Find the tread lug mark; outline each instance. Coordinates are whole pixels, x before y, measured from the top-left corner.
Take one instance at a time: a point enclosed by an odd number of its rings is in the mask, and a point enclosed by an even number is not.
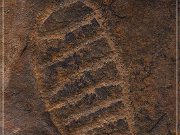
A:
[[[65,100],[67,97],[74,96],[81,93],[83,89],[91,85],[94,85],[100,82],[107,80],[117,80],[119,76],[118,72],[114,63],[109,62],[101,68],[96,70],[97,71],[87,71],[79,78],[81,79],[76,79],[76,80],[70,83],[65,84],[62,90],[61,90],[56,94],[54,95],[50,101],[51,104],[56,103],[56,102]]]
[[[76,29],[71,32],[68,32],[65,36],[65,42],[68,43],[75,44],[75,43],[77,44],[83,41],[83,40],[87,40],[89,36],[90,37],[91,37],[95,36],[100,28],[100,26],[96,19],[95,18],[93,19],[87,24],[83,25]]]
[[[41,33],[50,33],[59,32],[65,27],[66,27],[70,26],[73,22],[82,21],[82,18],[84,18],[88,15],[94,11],[89,7],[88,7],[84,4],[81,2],[79,1],[73,4],[69,7],[64,8],[57,11],[51,14],[47,19],[42,26],[40,30]]]
[[[35,54],[38,56],[36,56],[38,60],[37,61],[38,63],[36,64],[42,65],[48,62],[53,60],[53,55],[57,53],[62,52],[62,51],[65,47],[64,43],[62,39],[51,39],[49,40],[45,40],[40,42],[38,45],[39,54]]]
[[[69,121],[65,121],[63,120],[64,118],[59,115],[59,111],[54,111],[50,112],[52,120],[63,133],[64,134],[76,134],[77,130],[81,135],[84,131],[83,131],[85,128],[86,132],[89,131],[87,127],[91,127],[92,126],[93,128],[89,128],[91,129],[95,129],[94,128],[94,125],[97,125],[103,122],[103,119],[109,119],[109,117],[114,117],[115,114],[118,119],[117,115],[118,115],[122,114],[119,112],[124,109],[124,104],[119,100],[115,100],[108,103],[105,104],[107,105],[97,107],[96,109],[92,111],[93,110],[88,111],[85,113],[79,114]]]
[[[45,53],[42,53],[40,57],[41,57],[40,61],[39,62],[43,64],[44,63],[46,63],[50,61],[54,61],[52,60],[59,57],[62,57],[63,54],[71,49],[73,50],[75,48],[79,47],[82,42],[87,40],[87,39],[91,37],[95,37],[97,33],[100,26],[96,20],[97,19],[93,19],[92,21],[91,19],[91,23],[83,26],[78,29],[71,32],[68,32],[65,36],[63,40],[61,39],[53,39],[49,40],[44,43],[47,48]]]
[[[87,48],[82,49],[70,56],[61,61],[58,62],[48,67],[47,67],[45,75],[47,79],[47,80],[51,80],[47,78],[52,78],[52,75],[55,77],[58,76],[58,78],[62,77],[63,76],[69,77],[73,74],[79,70],[79,68],[83,66],[84,65],[88,66],[89,65],[92,63],[94,63],[101,58],[105,57],[106,56],[110,53],[111,48],[109,47],[107,42],[103,38],[92,43],[87,45]],[[56,74],[51,74],[54,70]],[[46,83],[45,84],[49,85],[52,83]],[[56,72],[59,71],[59,73]]]
[[[82,116],[76,120],[74,120],[70,122],[66,125],[65,126],[65,130],[68,132],[72,132],[73,130],[77,130],[76,129],[88,124],[95,122],[96,122],[97,119],[102,118],[102,117],[117,111],[121,108],[124,107],[123,103],[120,101],[118,101],[114,103],[111,103],[109,106],[101,108],[98,110],[89,114],[90,115]]]
[[[95,88],[95,93],[86,94],[78,101],[76,103],[67,105],[62,107],[63,108],[58,108],[52,111],[56,111],[59,115],[59,117],[61,117],[65,119],[71,115],[80,112],[84,111],[98,105],[100,103],[107,100],[120,99],[122,95],[122,89],[119,85],[117,86],[109,85],[111,86],[104,86],[100,88]]]
[[[125,134],[129,133],[129,129],[127,121],[123,119],[120,119],[114,122],[104,124],[103,127],[96,128],[87,132],[88,135],[100,135],[109,134],[118,133]]]

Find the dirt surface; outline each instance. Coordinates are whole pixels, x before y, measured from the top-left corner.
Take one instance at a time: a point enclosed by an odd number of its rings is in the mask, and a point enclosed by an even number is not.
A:
[[[175,44],[176,40],[175,13],[175,8],[176,4],[174,0],[65,0],[5,0],[5,109],[5,135],[114,135],[175,135],[175,77],[176,51]]]

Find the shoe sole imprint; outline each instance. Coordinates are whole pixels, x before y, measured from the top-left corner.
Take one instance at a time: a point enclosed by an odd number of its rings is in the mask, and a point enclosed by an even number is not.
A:
[[[38,88],[41,93],[42,98],[53,122],[61,134],[66,135],[92,135],[109,134],[116,135],[118,134],[131,135],[135,132],[134,127],[132,111],[129,100],[127,78],[127,70],[124,68],[114,44],[104,25],[105,20],[101,15],[101,13],[92,2],[86,1],[73,1],[73,2],[62,7],[58,10],[47,9],[38,19],[39,26],[33,34],[37,36],[36,38],[32,37],[32,41],[35,45],[34,56],[33,61],[35,77],[37,78]]]

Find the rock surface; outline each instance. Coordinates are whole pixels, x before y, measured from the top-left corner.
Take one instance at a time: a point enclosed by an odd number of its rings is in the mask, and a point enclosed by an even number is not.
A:
[[[5,2],[5,101],[5,135],[114,135],[175,135],[175,67],[176,61],[175,57],[176,51],[175,44],[176,40],[175,13],[175,1],[171,0],[81,0],[9,0]]]

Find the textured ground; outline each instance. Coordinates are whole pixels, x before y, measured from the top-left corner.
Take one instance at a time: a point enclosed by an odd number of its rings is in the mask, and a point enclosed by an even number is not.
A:
[[[5,135],[114,135],[175,135],[175,28],[175,0],[9,0],[5,2],[5,49],[6,53],[5,58],[6,64],[5,89]]]

